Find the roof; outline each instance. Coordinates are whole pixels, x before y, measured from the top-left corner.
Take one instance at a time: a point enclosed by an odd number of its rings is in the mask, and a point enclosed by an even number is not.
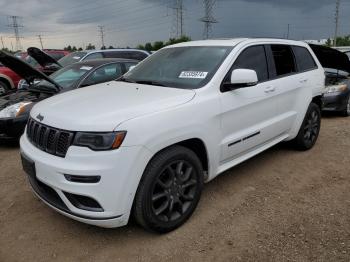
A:
[[[97,50],[84,50],[80,52],[87,52],[88,54],[91,53],[106,52],[123,51],[128,52],[133,51],[142,52],[149,55],[150,53],[148,51],[139,49],[124,48],[121,48],[117,49],[105,49],[101,50],[103,49]]]
[[[137,63],[140,61],[130,59],[114,58],[103,58],[99,59],[93,59],[85,61],[78,62],[71,65],[78,65],[85,66],[83,65],[95,66],[93,67],[98,66],[111,63],[124,62],[132,62]]]
[[[249,43],[261,42],[272,43],[288,44],[295,45],[306,45],[306,43],[299,41],[291,40],[287,39],[271,38],[233,38],[231,39],[214,39],[202,40],[186,42],[181,43],[170,46],[168,47],[175,47],[196,46],[236,46],[236,45],[244,42]]]

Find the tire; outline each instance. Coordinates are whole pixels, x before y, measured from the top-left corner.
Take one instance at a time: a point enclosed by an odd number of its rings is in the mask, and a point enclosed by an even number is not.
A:
[[[350,94],[347,101],[347,103],[346,107],[341,113],[341,115],[345,117],[346,117],[350,116]]]
[[[317,140],[319,133],[321,125],[321,112],[319,106],[312,102],[309,106],[297,136],[293,141],[294,144],[298,150],[306,151],[307,150],[311,149],[315,144]]]
[[[8,84],[2,80],[0,80],[0,95],[2,95],[6,93],[10,90],[10,88]]]
[[[137,191],[134,202],[134,208],[133,212],[136,222],[147,230],[153,231],[159,233],[167,233],[179,227],[188,220],[194,211],[199,201],[203,186],[203,170],[201,162],[194,152],[182,146],[173,146],[156,154],[146,167]]]

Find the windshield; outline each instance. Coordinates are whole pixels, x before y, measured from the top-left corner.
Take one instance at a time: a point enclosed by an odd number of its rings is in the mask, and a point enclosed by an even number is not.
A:
[[[187,89],[194,89],[202,87],[209,82],[216,72],[233,47],[217,46],[204,46],[188,47],[176,47],[163,49],[154,54],[146,60],[126,74],[121,80],[124,81],[148,84]]]
[[[64,89],[72,88],[83,76],[87,75],[90,70],[94,67],[85,65],[73,64],[55,72],[49,77],[57,83]],[[34,86],[34,88],[41,87],[41,86],[48,87],[53,87],[53,84],[45,80],[42,80]]]
[[[80,61],[82,57],[83,57],[88,53],[83,51],[81,52],[75,52],[63,57],[59,60],[58,59],[58,63],[64,67]]]

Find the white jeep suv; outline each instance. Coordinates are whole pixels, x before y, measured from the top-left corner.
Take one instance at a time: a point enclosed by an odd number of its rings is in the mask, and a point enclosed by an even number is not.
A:
[[[283,141],[292,141],[298,149],[305,150],[312,148],[319,135],[321,98],[325,82],[324,70],[307,44],[295,41],[272,39],[233,39],[197,41],[184,43],[164,48],[145,60],[118,80],[58,95],[37,104],[33,109],[25,132],[20,141],[23,167],[37,196],[54,209],[67,216],[82,222],[104,227],[116,227],[126,225],[132,213],[137,222],[147,229],[159,232],[168,232],[180,226],[191,216],[200,198],[204,182],[208,182],[224,171]]]

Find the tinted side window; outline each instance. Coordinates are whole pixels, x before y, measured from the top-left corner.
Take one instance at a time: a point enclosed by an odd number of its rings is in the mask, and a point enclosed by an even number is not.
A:
[[[144,54],[146,53],[135,51],[131,51],[133,52],[129,52],[130,58],[131,59],[132,59],[136,60],[141,61],[148,57],[148,55]]]
[[[305,71],[317,68],[317,66],[312,56],[309,51],[305,48],[303,47],[293,46],[293,50],[296,60],[298,68],[298,71]]]
[[[130,57],[128,56],[127,52],[123,51],[110,51],[108,52],[104,52],[104,56],[107,58],[126,58],[126,59]]]
[[[119,63],[117,64],[112,64],[106,65],[101,67],[95,71],[86,79],[84,81],[81,85],[82,86],[86,86],[105,82],[114,80],[120,77],[123,73],[122,67]]]
[[[248,69],[255,70],[258,76],[258,78],[259,82],[268,80],[268,70],[265,49],[263,46],[252,46],[254,47],[249,47],[242,52],[239,56],[235,62],[232,70],[237,69]]]
[[[103,57],[102,53],[93,53],[89,55],[83,60],[85,61],[94,59],[98,59],[103,58]]]
[[[296,67],[293,54],[290,46],[284,45],[271,45],[271,47],[273,58],[275,63],[276,71],[277,76],[281,76],[290,74],[296,72]]]
[[[145,53],[136,51],[111,51],[109,52],[105,52],[105,57],[110,58],[119,58],[132,59],[140,61],[146,58],[147,56]]]

